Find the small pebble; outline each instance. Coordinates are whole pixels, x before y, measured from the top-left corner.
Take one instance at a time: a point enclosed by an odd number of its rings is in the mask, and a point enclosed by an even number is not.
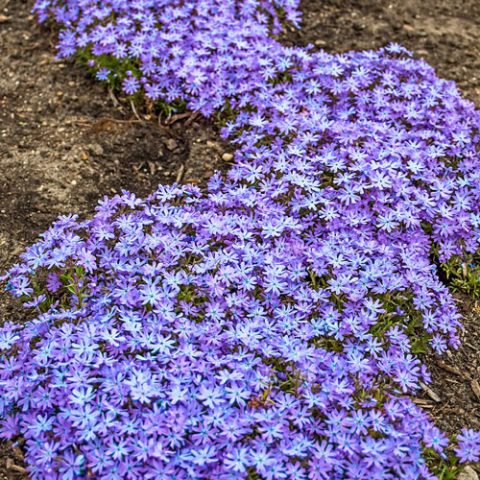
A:
[[[233,158],[233,154],[229,153],[225,153],[222,155],[222,159],[227,162],[231,161]]]
[[[174,139],[170,138],[165,141],[165,144],[168,150],[172,151],[176,149],[178,146],[178,144]]]
[[[475,470],[471,467],[470,466],[466,466],[460,474],[458,475],[457,480],[478,480],[478,475]]]
[[[103,155],[104,151],[103,147],[99,144],[92,144],[88,147],[91,153],[96,156],[100,156]]]

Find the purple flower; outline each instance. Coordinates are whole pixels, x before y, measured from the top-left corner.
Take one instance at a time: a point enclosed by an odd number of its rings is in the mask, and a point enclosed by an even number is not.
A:
[[[123,82],[123,88],[125,92],[129,95],[131,95],[135,93],[139,90],[140,86],[139,80],[136,77],[132,76],[127,76],[127,77]]]
[[[409,398],[429,376],[414,349],[429,343],[438,354],[458,344],[459,314],[453,297],[440,280],[431,252],[443,263],[477,253],[480,239],[478,144],[479,115],[451,83],[437,79],[432,69],[396,44],[376,51],[332,55],[309,48],[284,47],[272,37],[281,31],[283,18],[298,20],[297,0],[107,1],[39,0],[35,8],[42,20],[52,16],[60,26],[59,53],[65,57],[87,49],[100,77],[118,77],[126,94],[143,93],[155,100],[186,102],[187,107],[209,116],[224,109],[235,113],[221,133],[236,147],[235,162],[228,174],[213,176],[205,192],[191,185],[161,186],[145,200],[127,192],[101,200],[92,218],[82,221],[74,216],[61,217],[1,280],[35,315],[17,327],[7,321],[0,330],[0,385],[2,436],[24,436],[27,463],[34,478],[232,478],[297,479],[354,478],[432,478],[424,451],[427,447],[442,455],[448,440]],[[458,438],[457,455],[464,461],[478,460],[478,433],[466,429]]]
[[[456,454],[462,463],[469,462],[478,462],[480,458],[480,433],[471,429],[463,429],[461,433],[457,437],[457,445],[458,445],[455,449]]]

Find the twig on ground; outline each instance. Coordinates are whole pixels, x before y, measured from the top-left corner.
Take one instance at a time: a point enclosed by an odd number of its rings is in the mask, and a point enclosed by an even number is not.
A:
[[[194,120],[199,117],[200,113],[201,112],[193,112],[191,116],[186,120],[185,125],[188,126],[192,123],[193,123]]]
[[[183,178],[184,173],[185,169],[185,165],[183,164],[181,164],[177,173],[176,179],[176,183],[181,183],[181,181]]]
[[[442,360],[438,359],[436,362],[439,367],[444,370],[448,372],[456,375],[462,378],[462,379],[469,380],[470,376],[465,371],[465,373],[460,371],[460,370],[453,366],[449,365]]]
[[[479,382],[475,379],[471,381],[470,385],[473,392],[477,398],[477,400],[480,400],[480,386]]]
[[[116,119],[112,117],[100,117],[94,122],[93,122],[89,120],[75,120],[73,123],[81,125],[91,125],[96,126],[96,125],[109,122],[114,123],[124,124],[139,123],[143,123],[143,121],[141,120],[128,120]]]
[[[186,118],[187,119],[185,123],[185,125],[189,125],[199,116],[199,112],[184,112],[186,113],[178,114],[174,115],[168,118],[165,123],[168,125],[172,125],[174,123],[178,121]]]
[[[412,399],[415,404],[423,408],[431,409],[435,407],[429,402],[425,400],[417,398],[414,398]]]
[[[130,100],[130,104],[132,111],[134,115],[139,121],[143,123],[143,121],[139,115],[137,111],[134,103],[133,100]]]
[[[18,472],[24,474],[28,473],[27,472],[25,468],[17,465],[14,462],[11,458],[7,458],[6,461],[6,466],[7,470],[10,470]]]
[[[441,402],[441,399],[438,394],[434,392],[431,388],[422,382],[419,382],[419,383],[421,387],[430,398],[434,401],[438,403]]]
[[[117,107],[121,106],[120,103],[116,97],[114,93],[112,88],[109,88],[108,91],[109,96],[112,101],[112,102],[115,107]]]

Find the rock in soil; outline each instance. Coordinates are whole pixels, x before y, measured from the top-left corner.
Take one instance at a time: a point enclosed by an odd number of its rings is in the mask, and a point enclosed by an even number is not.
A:
[[[475,470],[471,467],[470,466],[466,466],[462,472],[458,475],[457,480],[478,480],[478,475]]]

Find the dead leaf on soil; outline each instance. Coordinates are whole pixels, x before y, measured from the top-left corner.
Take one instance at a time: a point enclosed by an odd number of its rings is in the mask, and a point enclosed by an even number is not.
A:
[[[441,399],[437,393],[435,392],[428,386],[422,382],[419,382],[421,387],[427,394],[432,400],[438,403],[441,402]]]
[[[477,302],[475,302],[475,304],[472,309],[475,314],[480,314],[480,304]]]
[[[480,399],[480,385],[479,383],[476,379],[471,381],[471,386],[472,390],[476,396],[479,401]]]
[[[15,464],[11,458],[7,458],[6,461],[6,466],[7,470],[10,470],[25,474],[26,473],[27,473],[25,468],[22,467]]]
[[[464,379],[468,379],[469,377],[468,375],[462,372],[457,368],[454,366],[450,365],[439,359],[438,361],[437,359],[437,365],[444,370],[450,373],[457,375],[462,378]]]
[[[429,402],[426,400],[417,398],[413,398],[413,402],[417,405],[423,408],[430,409],[434,408],[433,407],[433,405]]]

